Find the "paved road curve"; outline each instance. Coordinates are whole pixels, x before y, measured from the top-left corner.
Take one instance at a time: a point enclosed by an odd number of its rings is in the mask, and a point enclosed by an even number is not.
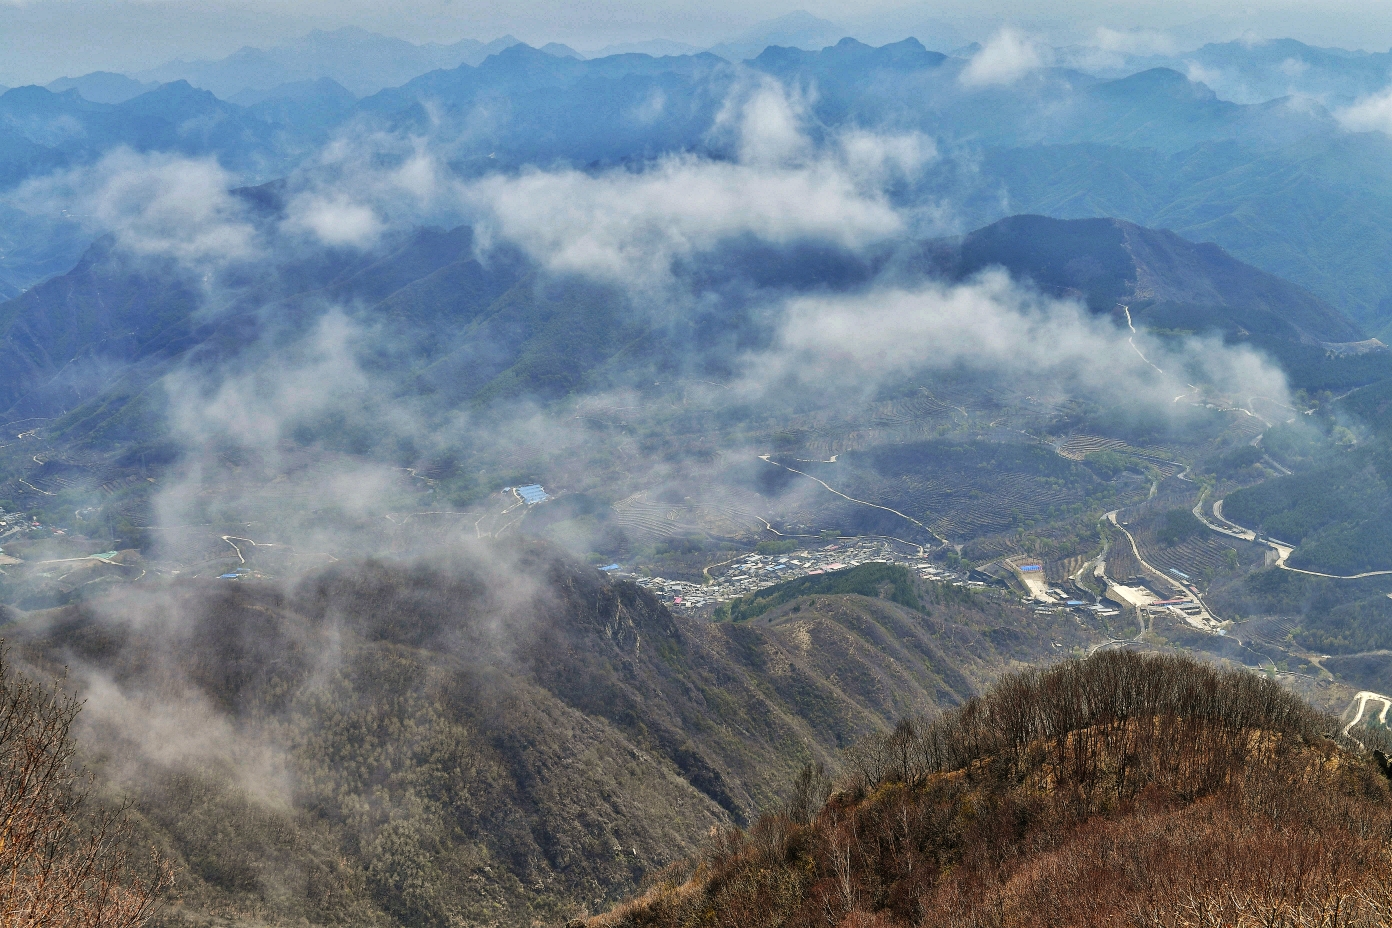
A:
[[[1276,566],[1284,570],[1300,574],[1330,579],[1353,580],[1392,575],[1392,570],[1378,570],[1349,575],[1337,575],[1291,567],[1286,563],[1287,559],[1294,550],[1294,546],[1288,545],[1268,538],[1260,539],[1255,532],[1229,520],[1222,514],[1223,500],[1215,501],[1213,508],[1213,516],[1220,524],[1216,524],[1202,513],[1202,497],[1192,512],[1209,529],[1228,536],[1263,544],[1273,549],[1277,554]]]

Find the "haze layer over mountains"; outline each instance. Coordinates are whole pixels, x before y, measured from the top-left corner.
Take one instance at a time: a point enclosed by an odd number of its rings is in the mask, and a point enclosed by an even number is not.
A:
[[[169,925],[534,925],[599,914],[649,885],[654,894],[600,924],[733,918],[781,879],[777,918],[854,925],[946,924],[975,880],[1025,880],[1012,905],[1018,925],[1050,883],[971,856],[1036,852],[1051,866],[1105,838],[1085,829],[1176,828],[1209,810],[1223,835],[1185,859],[1222,859],[1225,848],[1303,848],[1289,829],[1336,835],[1298,905],[1324,905],[1311,886],[1375,914],[1392,735],[1392,54],[1310,46],[1292,39],[1185,45],[1138,29],[1062,44],[1022,27],[993,28],[971,41],[944,26],[872,45],[797,13],[704,47],[653,39],[600,50],[515,40],[412,43],[355,28],[0,93],[0,623],[20,665],[38,676],[65,667],[88,703],[75,733],[95,802],[129,809],[133,836],[183,873]],[[1225,667],[1105,653],[1063,671],[1010,678],[987,702],[973,701],[1012,670],[1101,652],[1179,652]],[[1300,780],[1304,816],[1283,813],[1274,776],[1245,774],[1263,755]],[[1110,917],[1133,910],[1123,878],[1107,871]],[[1202,868],[1178,869],[1166,899],[1198,891]],[[850,848],[847,821],[885,850],[875,861]],[[1102,693],[1084,717],[1059,680]],[[1166,754],[1163,738],[1194,734],[1192,753]]]

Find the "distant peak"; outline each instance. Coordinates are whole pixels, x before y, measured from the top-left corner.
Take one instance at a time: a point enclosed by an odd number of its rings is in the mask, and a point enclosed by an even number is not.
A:
[[[1179,96],[1217,99],[1215,95],[1207,85],[1192,81],[1184,74],[1169,68],[1157,67],[1098,85],[1098,89],[1108,93],[1149,92],[1161,92]]]
[[[357,40],[390,38],[356,26],[349,25],[337,28],[332,30],[314,29],[304,36],[304,40],[339,39],[352,39]]]
[[[768,26],[774,25],[783,26],[834,26],[830,21],[816,16],[805,10],[797,10],[767,21],[759,25]]]
[[[584,56],[574,49],[562,43],[551,42],[541,47],[537,50],[554,57],[567,58],[579,60],[584,60]]]

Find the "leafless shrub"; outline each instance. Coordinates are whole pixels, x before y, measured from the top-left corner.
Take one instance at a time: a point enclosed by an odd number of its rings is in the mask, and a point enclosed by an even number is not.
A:
[[[1332,721],[1266,680],[1188,661],[1119,652],[1010,677],[989,694],[935,720],[912,720],[847,752],[842,787],[823,802],[811,801],[814,772],[804,770],[789,806],[762,821],[744,841],[725,835],[671,904],[626,909],[610,927],[736,925],[740,928],[891,928],[919,926],[950,928],[1117,928],[1392,928],[1392,787],[1372,761],[1331,741]]]
[[[819,762],[806,764],[795,779],[792,790],[783,810],[787,818],[797,824],[809,824],[821,810],[831,792],[832,782],[823,764]]]
[[[16,673],[0,648],[0,874],[0,924],[10,928],[137,928],[147,923],[160,896],[172,883],[172,869],[157,857],[153,860],[152,879],[132,876],[126,849],[129,836],[122,811],[84,814],[87,783],[75,763],[71,729],[81,703],[57,684],[48,689]]]

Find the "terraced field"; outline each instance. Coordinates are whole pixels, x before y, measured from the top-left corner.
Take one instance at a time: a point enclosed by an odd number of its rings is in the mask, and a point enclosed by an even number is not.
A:
[[[1121,580],[1144,576],[1144,571],[1124,534],[1114,531],[1105,559],[1106,575],[1114,579]]]
[[[1071,577],[1087,563],[1092,557],[1091,552],[1060,559],[1045,559],[1042,564],[1046,579],[1051,585],[1063,582]]]
[[[1239,623],[1235,628],[1243,641],[1251,645],[1282,650],[1289,648],[1294,635],[1297,620],[1291,617],[1263,616],[1258,618]]]
[[[1183,455],[1172,448],[1139,448],[1121,440],[1087,435],[1073,435],[1055,449],[1061,456],[1073,461],[1083,461],[1088,454],[1109,451],[1138,458],[1154,467],[1165,479],[1182,472],[1183,466],[1175,462]]]
[[[665,502],[653,498],[649,491],[641,491],[611,504],[614,521],[626,530],[655,539],[670,538],[693,533],[708,534],[720,537],[737,537],[757,534],[765,527],[758,514],[762,504],[756,496],[735,491],[724,492],[719,502],[705,502],[695,505]]]
[[[1205,569],[1216,574],[1228,565],[1228,552],[1249,545],[1234,539],[1209,534],[1185,541],[1177,545],[1167,546],[1150,537],[1136,534],[1137,543],[1145,560],[1161,570],[1179,570],[1196,580]]]
[[[612,504],[615,521],[627,530],[658,539],[675,537],[685,533],[698,531],[690,510],[683,506],[667,503],[649,498],[649,494],[645,491],[633,494]]]

